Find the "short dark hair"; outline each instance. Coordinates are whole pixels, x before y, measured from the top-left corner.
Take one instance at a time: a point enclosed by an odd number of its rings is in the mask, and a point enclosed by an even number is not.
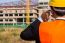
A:
[[[64,16],[65,14],[65,7],[54,7],[50,6],[52,10],[56,13],[56,15],[60,16]]]

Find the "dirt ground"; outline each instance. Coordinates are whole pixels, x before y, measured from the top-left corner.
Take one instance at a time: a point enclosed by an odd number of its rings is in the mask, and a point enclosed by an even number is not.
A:
[[[11,28],[3,29],[5,28],[1,29],[0,30],[0,43],[36,43],[33,41],[25,41],[20,38],[20,33],[21,33],[23,29],[19,28]]]

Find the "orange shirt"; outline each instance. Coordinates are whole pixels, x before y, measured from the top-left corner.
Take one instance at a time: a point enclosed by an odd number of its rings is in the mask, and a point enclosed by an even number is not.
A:
[[[65,21],[63,20],[54,20],[56,21],[49,22],[45,22],[40,24],[39,31],[40,42],[43,43],[65,43]]]

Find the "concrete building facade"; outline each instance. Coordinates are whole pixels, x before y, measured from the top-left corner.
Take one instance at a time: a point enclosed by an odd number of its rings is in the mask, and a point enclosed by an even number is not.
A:
[[[49,0],[39,0],[38,3],[39,14],[41,14],[38,16],[41,16],[42,12],[45,11],[50,10],[50,8],[48,4],[49,4]]]
[[[22,24],[26,24],[27,23],[26,20],[27,15],[26,12],[26,6],[0,6],[0,25],[14,25],[12,26],[16,25],[20,25],[19,26]],[[45,11],[49,10],[50,9],[48,4],[49,0],[38,0],[38,4],[36,5],[31,5],[30,10],[30,15],[29,13],[30,17],[30,23],[34,21],[38,16],[41,16],[42,12]]]
[[[0,6],[0,25],[14,25],[12,26],[17,25],[26,24],[26,15],[27,17],[26,12],[26,7],[24,6],[17,6],[19,7],[15,6]],[[30,22],[33,22],[37,17],[38,13],[36,9],[34,8],[37,6],[32,6],[30,9]]]

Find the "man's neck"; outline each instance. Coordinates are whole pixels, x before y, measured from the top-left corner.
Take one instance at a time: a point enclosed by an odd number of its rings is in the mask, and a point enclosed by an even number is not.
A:
[[[65,20],[65,16],[60,16],[62,17],[58,17],[55,19],[61,19]]]
[[[65,18],[65,14],[64,16],[60,16],[56,18]]]

